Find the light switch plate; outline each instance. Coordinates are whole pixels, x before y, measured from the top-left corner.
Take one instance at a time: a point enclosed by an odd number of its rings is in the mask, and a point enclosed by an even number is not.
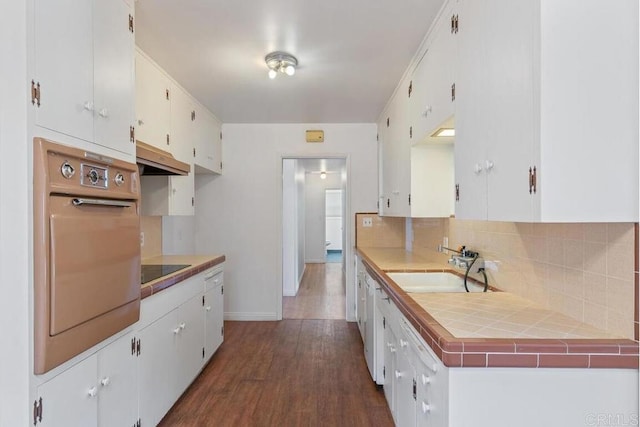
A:
[[[365,227],[372,227],[372,218],[370,217],[363,217],[362,222],[362,226]]]

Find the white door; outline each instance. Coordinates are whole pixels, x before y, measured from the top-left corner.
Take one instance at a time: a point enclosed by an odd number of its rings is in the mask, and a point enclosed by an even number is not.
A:
[[[178,336],[178,341],[179,375],[176,399],[183,392],[198,374],[202,368],[205,356],[204,339],[205,334],[204,325],[204,320],[202,316],[203,295],[198,295],[181,305],[178,309],[178,326],[180,329]]]
[[[128,25],[129,16],[133,13],[130,7],[123,0],[95,1],[94,20],[94,95],[95,119],[95,142],[99,144],[131,155],[135,155],[135,144],[130,141],[130,127],[134,125],[134,101],[135,97],[134,66],[134,35]]]
[[[32,78],[41,86],[41,96],[40,107],[36,109],[36,124],[43,127],[88,141],[93,141],[94,133],[93,124],[94,118],[93,89],[93,5],[93,1],[57,0],[38,0],[35,4],[35,58],[35,74]]]
[[[125,426],[132,425],[138,418],[138,395],[137,358],[132,349],[132,340],[136,340],[131,332],[103,349],[98,353],[98,386],[99,390],[98,425],[103,426]]]
[[[38,387],[38,396],[42,398],[42,404],[43,416],[38,425],[44,427],[86,427],[97,426],[97,413],[99,394],[99,390],[96,377],[97,369],[97,356],[93,355]]]
[[[166,138],[170,131],[170,105],[169,80],[166,75],[144,56],[138,52],[135,57],[135,95],[136,103],[135,107],[136,119],[136,139],[164,150],[169,150]]]
[[[342,190],[336,189],[327,189],[325,192],[325,234],[327,245],[326,249],[342,251],[343,249],[343,221],[342,214],[343,210],[342,203]]]
[[[177,308],[142,330],[138,335],[141,342],[141,351],[138,361],[138,373],[139,385],[138,389],[139,403],[139,415],[142,425],[156,425],[162,418],[173,404],[176,395],[177,369],[177,336],[179,332],[178,325]]]

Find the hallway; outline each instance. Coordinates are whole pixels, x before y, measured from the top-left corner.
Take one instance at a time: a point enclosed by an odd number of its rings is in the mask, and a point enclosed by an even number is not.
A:
[[[361,426],[392,427],[394,424],[382,390],[371,380],[363,354],[363,344],[356,324],[345,322],[344,283],[341,264],[308,264],[297,298],[289,296],[283,303],[286,315],[299,318],[292,318],[277,322],[225,322],[225,341],[200,375],[160,423],[162,427],[185,426],[279,426]]]
[[[283,297],[283,319],[345,319],[346,304],[345,297],[345,281],[341,263],[312,263],[306,265],[304,274],[296,297]]]

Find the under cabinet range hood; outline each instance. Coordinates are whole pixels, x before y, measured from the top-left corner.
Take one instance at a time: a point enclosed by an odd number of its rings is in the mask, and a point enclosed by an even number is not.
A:
[[[189,174],[191,168],[189,164],[180,161],[174,158],[172,154],[140,141],[136,141],[136,152],[137,162],[141,175],[181,175],[185,176]]]

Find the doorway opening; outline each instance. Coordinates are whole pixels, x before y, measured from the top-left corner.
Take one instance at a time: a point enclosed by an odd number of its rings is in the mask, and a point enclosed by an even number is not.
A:
[[[347,208],[347,164],[346,157],[322,158],[282,158],[283,181],[282,196],[282,262],[283,318],[330,319],[346,319],[346,301],[344,249],[347,245],[347,227],[344,220]]]

